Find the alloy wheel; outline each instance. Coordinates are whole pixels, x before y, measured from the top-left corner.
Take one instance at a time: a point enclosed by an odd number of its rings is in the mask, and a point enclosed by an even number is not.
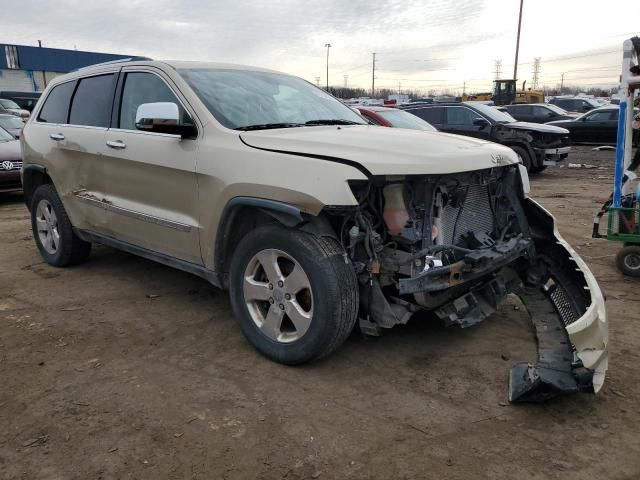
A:
[[[282,251],[275,249],[264,249],[254,255],[248,263],[244,274],[243,287],[244,299],[249,313],[254,323],[265,336],[274,341],[281,343],[289,343],[300,339],[309,329],[313,316],[313,295],[309,279],[303,268],[293,257]]]
[[[38,204],[36,210],[36,221],[38,236],[41,244],[48,254],[54,255],[58,251],[60,244],[60,237],[58,227],[58,220],[54,210],[50,202],[43,198]]]

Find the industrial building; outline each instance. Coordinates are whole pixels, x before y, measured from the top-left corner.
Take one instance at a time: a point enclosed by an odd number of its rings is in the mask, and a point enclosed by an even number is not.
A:
[[[6,90],[30,92],[43,91],[50,80],[57,76],[89,65],[126,58],[138,58],[129,55],[102,53],[85,51],[38,47],[21,45],[0,44],[0,91]]]

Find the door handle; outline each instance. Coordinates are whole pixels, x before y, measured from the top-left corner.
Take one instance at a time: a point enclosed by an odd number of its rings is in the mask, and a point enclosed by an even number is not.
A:
[[[107,141],[106,144],[108,147],[116,149],[122,149],[126,148],[126,144],[122,141],[120,140],[116,140],[118,141]]]
[[[65,139],[65,136],[61,133],[52,133],[49,135],[51,139],[56,141],[60,141]]]

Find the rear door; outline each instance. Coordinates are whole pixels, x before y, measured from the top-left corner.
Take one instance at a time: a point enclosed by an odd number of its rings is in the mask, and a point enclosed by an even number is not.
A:
[[[574,138],[579,141],[592,143],[605,142],[607,141],[607,137],[606,132],[609,120],[611,117],[611,110],[601,110],[586,114],[581,121],[576,122],[575,133]]]
[[[555,120],[558,115],[552,110],[543,106],[533,105],[529,107],[531,110],[531,122],[540,123],[544,123]]]
[[[530,106],[526,105],[513,105],[507,107],[507,112],[517,120],[522,121],[528,122],[533,121],[531,117],[532,110]]]
[[[407,112],[415,115],[429,123],[440,131],[444,131],[444,107],[438,106],[431,107],[415,108],[406,109]]]
[[[97,204],[104,199],[105,186],[99,160],[110,119],[117,71],[94,75],[67,82],[53,87],[32,125],[33,130],[39,129],[45,133],[37,136],[42,142],[49,143],[44,148],[44,157],[56,188],[71,219],[73,225],[77,228],[105,232],[105,211]],[[35,139],[35,135],[29,136]]]
[[[156,252],[197,264],[202,264],[199,240],[199,219],[197,186],[195,170],[198,143],[196,139],[184,139],[174,135],[136,130],[135,119],[138,106],[144,103],[172,102],[177,104],[183,121],[194,117],[185,100],[171,80],[161,70],[150,67],[124,67],[119,80],[112,124],[103,141],[101,159],[107,191],[107,220],[111,234],[120,240]]]

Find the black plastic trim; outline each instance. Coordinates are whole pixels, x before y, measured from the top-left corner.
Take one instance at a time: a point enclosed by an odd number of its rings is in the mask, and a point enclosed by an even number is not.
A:
[[[76,234],[85,241],[89,241],[105,245],[163,264],[198,276],[208,281],[216,287],[221,287],[217,273],[201,265],[186,261],[125,242],[114,237],[86,230],[76,230]]]

